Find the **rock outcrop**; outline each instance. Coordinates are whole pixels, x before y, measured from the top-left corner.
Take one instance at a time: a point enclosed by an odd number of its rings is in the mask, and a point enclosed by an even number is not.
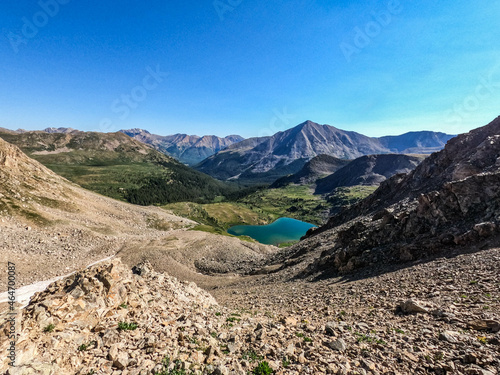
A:
[[[147,262],[137,266],[131,271],[117,259],[76,273],[69,277],[52,284],[43,292],[36,294],[19,318],[16,367],[8,369],[7,374],[26,374],[41,371],[45,374],[84,374],[101,372],[110,374],[119,369],[127,369],[133,373],[149,373],[164,360],[165,356],[183,356],[177,340],[189,342],[191,334],[202,332],[207,340],[211,338],[207,331],[214,329],[207,320],[207,316],[214,314],[213,309],[218,306],[212,296],[197,287],[194,283],[180,282],[174,278],[154,272]],[[4,328],[9,327],[4,319],[0,326],[3,350],[7,343]],[[194,362],[202,363],[203,353],[198,352],[200,358],[193,358]],[[0,372],[4,374],[8,367],[0,365]],[[177,329],[186,326],[185,330]]]

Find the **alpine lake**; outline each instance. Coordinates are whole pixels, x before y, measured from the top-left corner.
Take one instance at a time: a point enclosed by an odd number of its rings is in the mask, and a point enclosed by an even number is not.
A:
[[[310,228],[315,227],[315,225],[291,218],[284,217],[277,220],[271,224],[258,226],[256,225],[240,225],[231,227],[227,231],[230,235],[241,236],[245,235],[252,238],[261,243],[276,246],[280,244],[288,243],[300,240]]]

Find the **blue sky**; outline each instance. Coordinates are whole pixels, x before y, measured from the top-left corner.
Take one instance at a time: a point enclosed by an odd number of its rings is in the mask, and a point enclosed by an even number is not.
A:
[[[457,134],[486,124],[500,114],[500,23],[500,1],[424,0],[357,1],[291,0],[152,1],[52,0],[30,1],[21,0],[0,2],[0,127],[38,129],[63,126],[87,130],[110,131],[139,127],[163,135],[177,133],[255,136],[266,135],[291,127],[307,119],[372,136],[399,134],[413,130],[433,130]]]

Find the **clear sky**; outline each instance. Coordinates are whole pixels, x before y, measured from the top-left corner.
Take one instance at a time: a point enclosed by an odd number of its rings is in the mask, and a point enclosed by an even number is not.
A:
[[[101,0],[0,1],[0,126],[8,128],[40,129],[51,126],[106,131],[139,127],[161,135],[177,133],[255,136],[266,135],[291,127],[307,119],[372,136],[399,134],[413,130],[433,130],[457,134],[486,124],[500,114],[500,1],[430,0],[349,1],[315,0],[125,1]]]

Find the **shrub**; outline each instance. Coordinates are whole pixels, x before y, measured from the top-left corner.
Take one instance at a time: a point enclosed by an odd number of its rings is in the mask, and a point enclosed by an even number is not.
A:
[[[53,332],[54,328],[55,330],[55,325],[53,324],[49,324],[49,325],[45,327],[43,331],[49,333],[49,332]]]
[[[255,367],[251,374],[258,375],[269,375],[273,373],[274,372],[270,366],[269,366],[268,362],[264,361],[262,362],[260,362],[256,368]]]

